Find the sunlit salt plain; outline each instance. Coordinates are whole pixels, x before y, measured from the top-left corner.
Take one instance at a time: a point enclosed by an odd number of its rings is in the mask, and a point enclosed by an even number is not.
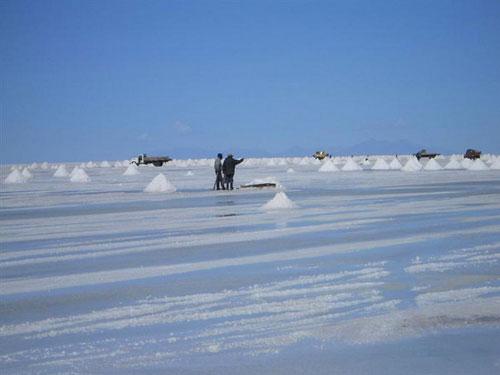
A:
[[[75,165],[66,162],[63,177],[54,177],[55,165],[33,165],[23,183],[4,183],[13,166],[1,167],[0,251],[0,369],[2,374],[361,374],[500,374],[500,170],[491,168],[499,159],[491,155],[485,158],[485,170],[444,170],[451,157],[441,157],[426,169],[414,171],[386,170],[392,159],[354,158],[361,171],[341,170],[353,160],[337,158],[320,173],[321,163],[308,159],[254,159],[236,168],[236,186],[259,179],[278,181],[288,200],[285,209],[265,209],[276,194],[276,189],[239,189],[232,191],[212,191],[214,176],[210,161],[176,161],[160,168],[142,166],[124,176],[126,168],[121,162],[78,164],[88,177],[71,181],[68,175]],[[160,172],[164,174],[169,191],[148,193],[143,191]]]

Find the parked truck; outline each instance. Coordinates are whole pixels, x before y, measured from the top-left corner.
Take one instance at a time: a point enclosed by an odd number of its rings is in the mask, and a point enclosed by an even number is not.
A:
[[[322,160],[331,156],[325,151],[316,151],[313,155],[314,158],[320,160]]]
[[[131,164],[142,165],[152,164],[157,167],[160,167],[172,160],[170,157],[166,156],[149,156],[145,154],[142,154],[137,157],[130,162]]]
[[[470,159],[474,160],[480,158],[482,152],[474,149],[467,149],[464,155],[464,158]]]
[[[430,159],[434,158],[439,155],[441,154],[437,153],[431,153],[426,150],[427,149],[423,149],[421,150],[415,154],[413,155],[419,160],[422,158],[426,158]]]

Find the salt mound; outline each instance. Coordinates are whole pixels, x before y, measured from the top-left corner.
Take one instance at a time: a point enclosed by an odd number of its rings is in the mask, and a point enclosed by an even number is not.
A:
[[[126,176],[137,175],[139,174],[139,171],[136,165],[134,164],[130,164],[127,168],[123,174],[124,175]]]
[[[194,176],[194,173],[192,171],[188,171],[186,174],[186,176]]]
[[[401,169],[402,170],[406,172],[411,172],[418,171],[422,169],[422,166],[418,160],[414,157],[410,157],[410,158],[406,163]]]
[[[449,162],[448,162],[444,168],[444,169],[451,170],[456,170],[463,169],[462,165],[460,163],[457,159],[452,157]]]
[[[70,177],[71,177],[76,173],[77,173],[79,169],[80,169],[82,168],[77,166],[75,167],[74,167],[72,171],[70,173]]]
[[[49,164],[47,162],[43,162],[41,165],[41,169],[44,170],[50,169],[49,168]]]
[[[399,162],[398,158],[394,157],[392,161],[391,161],[389,165],[392,170],[400,170],[402,167],[401,163]]]
[[[472,166],[473,162],[471,159],[465,158],[464,158],[461,163],[462,167],[466,169],[468,169]]]
[[[38,164],[35,162],[31,164],[30,168],[33,169],[37,169],[38,168]]]
[[[312,162],[313,165],[320,165],[322,164],[320,160],[318,159],[314,159]]]
[[[107,161],[103,161],[100,163],[100,167],[103,168],[107,168],[111,167],[110,163]]]
[[[310,163],[309,158],[305,157],[301,159],[298,164],[301,165],[309,165]]]
[[[96,164],[91,161],[89,161],[85,166],[88,168],[95,168],[96,166]]]
[[[53,176],[56,177],[67,177],[68,175],[68,173],[65,167],[65,165],[60,165],[55,172]]]
[[[32,173],[28,170],[29,169],[25,167],[22,172],[22,176],[27,180],[32,179],[30,178],[34,178],[33,177]]]
[[[282,158],[278,161],[278,165],[281,166],[286,166],[287,164],[286,160]]]
[[[117,161],[113,163],[113,167],[116,168],[120,168],[122,167],[122,163],[119,161]]]
[[[290,169],[287,169],[286,173],[295,173],[295,170],[292,168],[288,168]]]
[[[18,169],[14,169],[7,177],[4,182],[7,184],[12,184],[25,183],[27,180]]]
[[[374,170],[387,170],[391,169],[391,168],[387,162],[382,158],[377,158],[377,159],[375,163],[372,167],[371,169]]]
[[[70,179],[71,182],[81,183],[85,183],[90,182],[90,178],[83,169],[79,168],[76,168],[76,170],[72,171],[72,175]]]
[[[490,169],[495,170],[500,170],[500,158],[496,158],[492,165],[491,164]]]
[[[361,171],[362,169],[352,158],[348,158],[346,164],[342,167],[342,171]]]
[[[148,185],[144,190],[144,192],[152,193],[163,192],[175,192],[176,190],[175,186],[169,181],[168,182],[167,178],[161,173],[155,177]]]
[[[333,172],[338,171],[338,169],[330,159],[329,159],[317,170],[320,172]]]
[[[477,171],[488,170],[489,168],[482,160],[478,159],[476,159],[470,166],[468,169],[470,170]]]
[[[439,163],[435,160],[434,159],[430,159],[427,163],[423,169],[426,170],[433,170],[431,171],[437,170],[441,170],[443,169]]]
[[[271,166],[276,166],[276,163],[274,159],[270,159],[267,163],[267,166],[273,167]]]
[[[261,207],[263,208],[262,209],[267,210],[271,210],[290,209],[298,207],[295,203],[290,200],[284,192],[280,191],[274,196],[275,197]]]

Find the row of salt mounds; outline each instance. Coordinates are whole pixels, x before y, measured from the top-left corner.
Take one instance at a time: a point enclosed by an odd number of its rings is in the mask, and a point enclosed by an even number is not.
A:
[[[477,159],[472,162],[472,163],[468,168],[469,170],[476,171],[480,171],[487,170],[491,169],[482,161],[483,160]]]
[[[452,157],[451,157],[449,161],[445,166],[444,169],[449,170],[457,170],[464,169],[462,165],[456,158]]]
[[[444,169],[441,166],[435,159],[431,158],[426,164],[423,169],[429,171],[433,171],[440,170]]]
[[[67,177],[68,175],[68,173],[64,164],[63,164],[59,166],[53,175],[53,177]]]
[[[403,167],[398,159],[399,158],[394,157],[392,161],[390,162],[389,167],[393,170],[399,170]]]
[[[139,171],[136,165],[134,164],[130,164],[127,168],[123,174],[123,175],[127,176],[138,175],[139,173]]]
[[[168,182],[167,178],[161,173],[155,177],[148,185],[144,190],[144,192],[151,193],[167,192],[168,193],[174,192],[177,190],[175,186],[169,181]]]
[[[91,181],[90,177],[87,174],[83,169],[77,167],[72,171],[70,181],[76,183],[86,183]]]
[[[287,196],[283,191],[279,191],[274,197],[274,198],[269,201],[261,207],[264,210],[275,210],[292,209],[297,207],[297,205],[287,197]]]
[[[377,158],[376,162],[374,164],[371,169],[374,170],[390,170],[391,168],[387,162],[382,158]]]
[[[7,184],[15,184],[24,183],[28,180],[23,175],[18,169],[15,169],[11,171],[7,177],[4,182]]]
[[[352,158],[348,158],[347,162],[346,163],[342,168],[341,170],[344,171],[361,171],[362,169]]]
[[[406,163],[401,169],[403,171],[408,172],[412,172],[421,170],[423,168],[419,161],[414,157],[412,157],[414,156],[410,157]]]
[[[320,172],[334,172],[339,170],[329,158],[327,161],[323,163],[323,165],[317,170]]]

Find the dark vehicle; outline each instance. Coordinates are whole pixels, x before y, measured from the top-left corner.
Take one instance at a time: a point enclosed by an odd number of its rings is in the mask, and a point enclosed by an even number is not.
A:
[[[480,158],[481,154],[481,151],[476,150],[472,149],[467,149],[464,155],[464,158],[470,159],[474,160]]]
[[[328,157],[332,157],[325,151],[318,151],[314,153],[313,156],[315,159],[322,160]]]
[[[129,163],[138,165],[145,164],[143,165],[152,164],[157,167],[160,167],[172,160],[170,157],[166,156],[148,156],[145,154],[141,154],[143,155],[139,155],[136,159],[131,161],[132,162]]]
[[[428,150],[423,149],[421,150],[415,154],[413,155],[419,160],[422,158],[427,158],[431,159],[436,157],[437,156],[441,154],[437,153],[430,153],[426,151]]]

